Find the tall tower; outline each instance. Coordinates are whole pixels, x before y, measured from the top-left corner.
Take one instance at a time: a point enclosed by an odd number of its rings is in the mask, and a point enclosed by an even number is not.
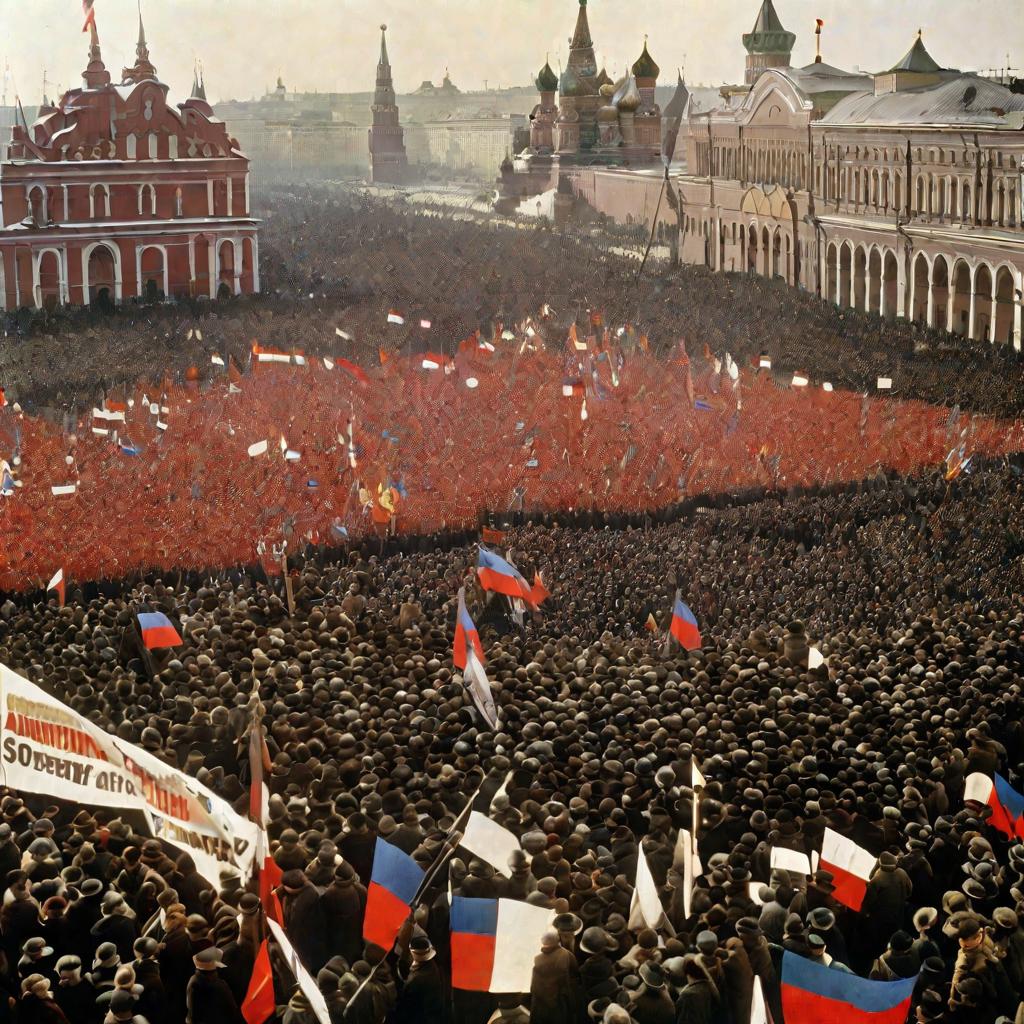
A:
[[[761,8],[754,26],[751,32],[743,35],[742,41],[747,53],[745,65],[745,85],[752,86],[763,70],[776,67],[789,67],[796,35],[784,29],[774,8],[772,0],[762,0]]]
[[[399,121],[399,112],[393,87],[391,70],[386,45],[386,25],[381,24],[381,49],[377,70],[374,100],[371,107],[373,122],[369,131],[370,177],[373,182],[400,184],[407,179],[408,163],[404,142],[404,133]]]
[[[577,20],[571,41],[567,65],[560,84],[560,123],[566,126],[562,131],[570,140],[569,145],[558,144],[561,152],[573,152],[577,149],[590,150],[598,140],[596,110],[601,106],[602,100],[599,94],[598,69],[587,14],[587,0],[579,0]]]

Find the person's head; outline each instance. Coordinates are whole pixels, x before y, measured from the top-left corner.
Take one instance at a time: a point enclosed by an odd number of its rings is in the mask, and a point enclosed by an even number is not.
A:
[[[969,918],[960,923],[957,932],[957,938],[961,950],[970,951],[977,949],[984,943],[984,931],[977,919]]]

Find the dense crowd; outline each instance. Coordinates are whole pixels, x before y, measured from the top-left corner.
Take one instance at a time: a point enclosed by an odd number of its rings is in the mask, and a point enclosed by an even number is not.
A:
[[[274,1017],[281,1024],[747,1024],[760,990],[775,1024],[786,1024],[782,972],[792,956],[875,981],[915,979],[908,1020],[976,1024],[1024,1018],[1024,822],[1005,827],[966,790],[973,772],[1024,789],[1024,735],[1020,723],[1024,474],[1019,454],[1022,377],[1015,354],[856,314],[764,280],[638,265],[609,253],[599,237],[423,216],[377,200],[316,187],[273,194],[263,222],[263,298],[220,306],[128,308],[111,317],[10,315],[2,347],[0,661],[103,728],[198,779],[244,814],[250,812],[251,734],[265,738],[269,844],[285,931],[318,996],[296,985],[297,966],[272,942]],[[200,876],[191,855],[151,837],[141,819],[4,788],[0,789],[0,1024],[262,1024],[242,1015],[272,908],[266,883]],[[494,994],[453,985],[452,898],[510,898],[552,912],[524,992]],[[398,847],[430,875],[392,949],[364,941],[364,919],[378,841]],[[859,845],[874,864],[860,911],[839,900],[835,873],[774,868],[772,850],[816,855],[826,827]],[[551,595],[531,609],[482,590],[475,572],[479,518],[492,509],[486,540]],[[485,723],[452,653],[460,588],[480,635],[499,724]],[[472,808],[514,833],[517,847],[498,868],[460,843]],[[164,612],[184,642],[161,654],[140,647],[134,622],[143,611]],[[695,615],[703,641],[688,653],[667,638],[676,591]],[[641,864],[652,876],[661,913],[636,912]],[[40,588],[56,567],[66,568],[66,604]],[[303,364],[259,363],[259,351],[304,352]],[[691,880],[687,835],[700,858]]]
[[[747,1022],[756,974],[775,1020],[781,1020],[780,961],[785,951],[880,980],[916,976],[915,1019],[984,1022],[1015,1014],[1023,994],[1020,872],[1024,851],[986,822],[989,810],[963,801],[966,774],[997,771],[1020,787],[1024,765],[1019,713],[1024,484],[1016,464],[998,460],[948,485],[941,474],[896,477],[725,507],[643,529],[587,527],[551,516],[507,533],[503,549],[528,576],[538,568],[553,595],[518,626],[504,598],[485,595],[474,584],[475,547],[455,546],[381,558],[357,545],[341,567],[307,562],[294,580],[295,617],[289,616],[282,587],[247,575],[140,582],[121,591],[71,588],[66,608],[26,596],[6,601],[0,658],[83,714],[196,776],[241,809],[247,805],[246,707],[254,678],[265,709],[272,854],[281,871],[285,928],[337,1021],[702,1022]],[[0,975],[19,1020],[85,1020],[236,1021],[261,933],[258,896],[197,877],[190,861],[105,815],[13,793],[1,806],[9,872],[0,923],[6,966]],[[450,988],[449,885],[452,895],[506,896],[555,910],[554,928],[538,950],[531,992],[498,996]],[[377,836],[429,866],[453,844],[454,856],[427,890],[393,952],[363,944],[362,915]],[[770,868],[770,849],[817,850],[826,825],[853,839],[879,859],[859,914],[836,903],[828,871],[806,876]],[[500,719],[496,732],[482,727],[451,658],[456,593],[461,584],[481,634]],[[458,846],[457,818],[470,800],[521,839],[507,878]],[[118,643],[135,609],[163,609],[185,640],[154,668]],[[629,921],[639,848],[654,875],[667,920],[657,930]],[[701,651],[665,651],[663,635],[676,586],[696,613],[704,637]],[[314,1019],[286,964],[275,965],[281,1021],[304,1024]],[[685,913],[677,833],[696,824],[702,869]],[[707,777],[694,818],[694,765]],[[807,670],[809,644],[827,657],[822,669]],[[83,1010],[112,989],[109,1008]],[[155,913],[162,924],[140,939]]]

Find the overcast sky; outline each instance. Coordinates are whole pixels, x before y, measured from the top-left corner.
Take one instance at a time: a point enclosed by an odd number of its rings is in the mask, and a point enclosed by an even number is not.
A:
[[[566,57],[578,0],[142,0],[152,60],[176,99],[188,94],[195,57],[204,62],[210,100],[259,96],[281,74],[290,90],[367,91],[373,88],[380,22],[389,23],[388,42],[398,92],[411,91],[425,78],[439,82],[447,65],[456,84],[466,90],[529,82],[550,52],[553,66]],[[911,45],[918,28],[923,28],[926,45],[939,64],[976,70],[1006,65],[1024,67],[1024,25],[1019,0],[774,0],[783,25],[798,36],[793,60],[798,66],[814,59],[814,18],[824,18],[823,55],[826,61],[848,69],[876,70],[893,65]],[[741,80],[744,54],[739,36],[753,25],[760,0],[589,0],[589,17],[599,60],[606,60],[610,71],[620,71],[640,54],[645,32],[665,82],[684,61],[688,81],[699,85]],[[0,0],[0,60],[8,60],[14,85],[8,85],[9,103],[16,86],[26,104],[39,102],[44,67],[51,85],[77,86],[87,59],[80,0]],[[136,0],[95,0],[104,60],[116,77],[125,63],[133,63],[137,29]]]

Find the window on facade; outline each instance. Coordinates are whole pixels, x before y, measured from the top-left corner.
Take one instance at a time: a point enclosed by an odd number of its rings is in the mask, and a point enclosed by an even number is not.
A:
[[[175,217],[183,217],[183,196],[182,189],[178,187],[175,193]]]
[[[104,184],[95,184],[90,187],[90,217],[94,219],[110,217],[110,200],[109,187]]]
[[[133,133],[129,133],[126,138],[126,159],[133,160],[137,159],[137,136]]]
[[[169,159],[178,159],[178,138],[175,134],[168,137],[168,155]]]
[[[158,136],[154,133],[149,133],[148,138],[148,148],[149,158],[154,160],[158,158]]]

